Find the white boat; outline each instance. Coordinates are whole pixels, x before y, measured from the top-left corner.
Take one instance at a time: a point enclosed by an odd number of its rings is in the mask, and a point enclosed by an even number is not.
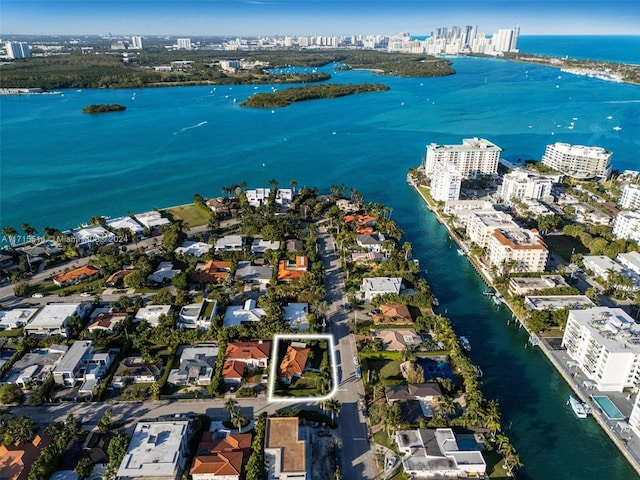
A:
[[[471,349],[470,343],[468,339],[464,336],[461,336],[459,339],[461,345],[463,349],[467,350],[465,351],[470,351]]]
[[[591,408],[586,404],[577,399],[570,394],[568,402],[575,414],[579,418],[587,418],[587,414],[591,413]]]
[[[466,254],[461,248],[458,248],[457,251],[458,255],[463,256],[467,255]]]
[[[623,129],[619,126],[615,126],[614,128],[613,126],[613,130],[618,131],[622,130]]]
[[[501,297],[497,294],[493,295],[492,294],[491,298],[494,304],[499,305],[502,303]]]
[[[434,297],[433,301],[432,302],[433,306],[439,306],[439,299],[438,301],[437,297]]]

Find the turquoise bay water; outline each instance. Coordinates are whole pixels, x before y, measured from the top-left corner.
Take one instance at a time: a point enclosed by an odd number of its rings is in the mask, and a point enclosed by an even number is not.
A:
[[[251,93],[270,91],[269,86],[167,88],[112,91],[65,91],[60,95],[0,97],[0,225],[18,228],[26,220],[40,230],[45,226],[72,227],[95,215],[114,215],[191,202],[195,192],[207,196],[221,195],[221,187],[245,180],[250,187],[264,186],[272,177],[285,186],[294,178],[299,186],[312,185],[328,192],[331,185],[343,183],[364,193],[365,199],[393,206],[393,219],[403,228],[441,303],[440,309],[451,318],[458,332],[471,340],[473,361],[482,367],[485,394],[500,401],[504,424],[525,465],[518,478],[571,480],[578,478],[629,479],[637,476],[593,420],[578,420],[565,403],[570,391],[538,349],[525,349],[526,335],[516,327],[506,325],[510,316],[481,294],[485,287],[465,258],[458,256],[444,228],[435,221],[415,192],[404,183],[407,169],[418,164],[428,143],[459,143],[463,137],[486,137],[504,148],[505,159],[540,159],[546,145],[557,141],[602,146],[613,151],[615,169],[640,168],[638,154],[640,143],[640,121],[637,116],[640,88],[569,75],[553,69],[486,59],[464,58],[455,60],[456,76],[437,79],[405,79],[373,76],[370,72],[336,72],[333,82],[384,82],[392,88],[387,92],[296,104],[282,109],[248,110],[237,105]],[[94,103],[120,103],[127,106],[127,112],[93,116],[81,114],[82,107]]]

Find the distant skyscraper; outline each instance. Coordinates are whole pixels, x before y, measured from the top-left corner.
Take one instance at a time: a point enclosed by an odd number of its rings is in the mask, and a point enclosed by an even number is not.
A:
[[[25,42],[6,42],[6,48],[8,56],[12,59],[18,59],[29,58],[31,55],[29,45]]]
[[[133,49],[143,49],[143,37],[141,36],[132,36],[131,41],[130,48]]]
[[[177,41],[177,48],[180,49],[184,49],[191,50],[192,48],[191,42],[190,38],[178,38]]]

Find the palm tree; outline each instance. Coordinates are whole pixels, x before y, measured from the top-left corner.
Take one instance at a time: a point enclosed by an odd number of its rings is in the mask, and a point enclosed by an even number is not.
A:
[[[240,434],[242,427],[247,419],[241,414],[239,407],[237,409],[233,411],[231,420],[233,425],[237,427]]]
[[[336,415],[338,415],[341,409],[342,405],[340,401],[334,398],[330,399],[325,402],[325,406],[326,410],[330,413],[332,421],[332,423],[334,423],[334,419]]]
[[[238,410],[239,410],[238,405],[238,401],[235,399],[230,397],[226,400],[223,408],[233,417],[233,413]]]
[[[441,413],[447,418],[451,415],[456,412],[456,407],[451,397],[445,395],[441,395],[438,400],[438,407]]]
[[[501,417],[497,400],[490,400],[487,405],[484,419],[485,427],[490,429],[491,434],[492,438],[495,442],[497,432],[499,432],[501,428],[501,424],[500,421]]]
[[[28,235],[26,236],[31,236],[35,234],[38,231],[28,223],[26,222],[22,224],[22,230]]]
[[[8,240],[11,247],[14,248],[15,246],[17,231],[13,227],[9,226],[2,228],[2,232],[4,236],[8,237],[7,240]]]
[[[405,254],[405,261],[409,261],[408,260],[412,253],[412,246],[410,242],[405,242],[404,244],[403,242],[402,248]]]
[[[294,179],[293,178],[290,182],[290,185],[292,189],[294,194],[295,194],[297,185],[297,181]]]

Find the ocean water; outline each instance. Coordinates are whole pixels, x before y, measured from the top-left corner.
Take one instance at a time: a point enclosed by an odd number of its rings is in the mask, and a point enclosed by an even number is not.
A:
[[[640,36],[531,36],[521,35],[518,41],[518,49],[522,52],[561,57],[569,56],[571,58],[607,61],[619,63],[640,64]]]
[[[362,191],[365,200],[391,205],[393,218],[404,231],[440,302],[440,310],[452,319],[457,331],[471,340],[473,361],[482,367],[485,395],[499,400],[505,426],[525,465],[517,478],[572,480],[578,478],[630,479],[637,476],[593,420],[577,420],[565,402],[570,391],[538,349],[524,349],[527,338],[523,331],[506,324],[510,316],[481,294],[485,286],[465,258],[458,255],[444,228],[436,222],[415,192],[405,184],[406,170],[420,163],[427,143],[459,143],[462,138],[485,137],[504,148],[505,159],[540,159],[546,145],[557,141],[601,146],[613,151],[614,169],[638,169],[640,86],[619,84],[565,74],[551,68],[486,59],[462,58],[453,60],[457,75],[435,79],[407,79],[376,76],[367,71],[335,72],[333,82],[383,82],[392,88],[386,92],[299,103],[280,109],[245,109],[237,105],[252,93],[271,91],[271,86],[197,87],[107,91],[99,90],[66,91],[58,95],[0,97],[0,226],[19,228],[25,220],[41,230],[44,226],[73,227],[95,215],[118,215],[191,202],[195,192],[207,197],[221,194],[221,187],[245,180],[249,187],[265,186],[271,178],[286,186],[294,178],[300,186],[315,186],[328,193],[330,185],[343,183]],[[127,112],[99,115],[82,115],[82,107],[94,103],[120,103],[127,106]]]

